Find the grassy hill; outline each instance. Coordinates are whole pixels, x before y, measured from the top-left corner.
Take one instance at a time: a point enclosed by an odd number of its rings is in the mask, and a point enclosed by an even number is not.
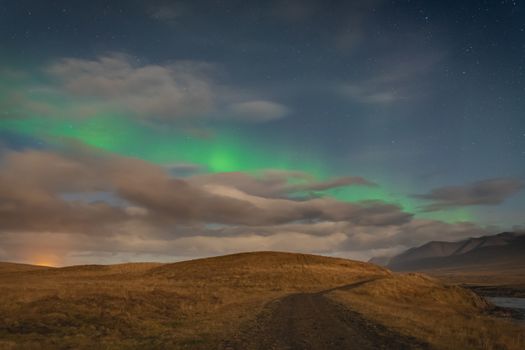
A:
[[[525,344],[523,338],[518,337],[522,329],[503,320],[495,320],[486,315],[488,304],[471,292],[457,287],[447,287],[439,282],[422,277],[395,275],[382,267],[357,261],[302,254],[261,252],[239,254],[167,264],[126,264],[106,266],[98,265],[77,266],[61,268],[19,267],[4,264],[0,265],[0,349],[91,349],[95,348],[116,349],[219,349],[224,340],[236,337],[243,328],[257,318],[269,303],[295,293],[320,293],[371,320],[399,332],[445,348],[449,343],[458,348],[482,342],[486,349],[506,348],[518,349]],[[421,320],[421,314],[435,311],[440,318],[449,317],[451,321],[443,324],[434,333],[428,320]],[[438,343],[439,333],[450,338],[447,344]],[[397,322],[394,314],[403,315]],[[351,289],[343,288],[350,285],[359,286]]]
[[[6,273],[19,272],[33,271],[50,269],[49,267],[32,265],[26,264],[13,263],[5,262],[0,262],[0,274]]]

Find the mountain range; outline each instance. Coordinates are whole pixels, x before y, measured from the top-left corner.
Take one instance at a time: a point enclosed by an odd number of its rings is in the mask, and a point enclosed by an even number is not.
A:
[[[391,257],[375,257],[368,261],[398,271],[421,271],[437,269],[450,269],[513,268],[525,268],[525,233],[511,232],[504,232],[499,234],[476,237],[454,242],[440,241],[432,241],[418,247],[411,248],[401,254]]]

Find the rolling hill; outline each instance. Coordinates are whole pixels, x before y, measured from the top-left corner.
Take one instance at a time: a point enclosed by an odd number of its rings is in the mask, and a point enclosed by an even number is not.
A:
[[[2,262],[0,262],[0,274],[4,273],[21,272],[44,270],[49,269],[49,267],[33,265],[16,263]]]
[[[493,318],[487,314],[492,306],[471,291],[455,286],[448,286],[434,279],[417,274],[398,275],[376,265],[350,260],[303,254],[268,252],[246,253],[167,264],[136,264],[75,266],[60,268],[43,268],[2,264],[0,276],[0,349],[92,349],[96,348],[121,349],[344,349],[352,348],[375,349],[476,348],[489,343],[489,348],[520,349],[525,345],[523,338],[518,336],[523,329],[505,320]]]

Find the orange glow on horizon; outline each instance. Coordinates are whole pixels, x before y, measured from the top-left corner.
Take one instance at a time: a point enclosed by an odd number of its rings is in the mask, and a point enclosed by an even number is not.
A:
[[[43,255],[38,255],[34,257],[31,260],[31,264],[40,266],[51,267],[56,267],[60,265],[60,259],[58,256],[51,254],[41,254]]]

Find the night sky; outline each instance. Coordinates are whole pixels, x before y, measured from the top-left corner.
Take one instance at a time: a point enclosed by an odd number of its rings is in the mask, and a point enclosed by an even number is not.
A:
[[[54,265],[154,260],[167,261],[253,250],[297,251],[361,259],[393,254],[431,240],[451,240],[525,228],[525,3],[518,1],[102,1],[0,0],[0,260]]]

